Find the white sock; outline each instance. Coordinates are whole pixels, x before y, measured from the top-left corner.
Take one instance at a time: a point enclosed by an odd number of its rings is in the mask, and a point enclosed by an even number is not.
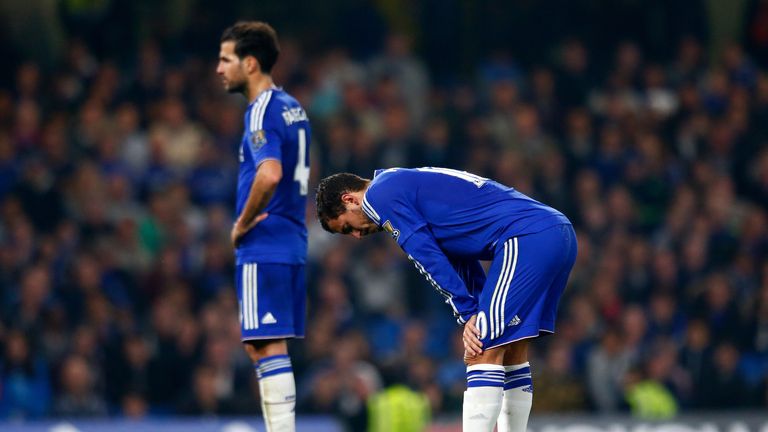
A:
[[[491,364],[480,364],[467,367],[467,389],[464,394],[463,411],[463,432],[492,432],[501,409],[504,378],[504,370],[503,366]]]
[[[504,366],[505,372],[505,381],[501,412],[498,419],[498,432],[526,432],[528,420],[532,404],[533,392],[533,388],[529,362],[516,365]]]
[[[286,355],[276,355],[261,359],[256,365],[256,371],[259,381],[262,409],[267,432],[295,432],[295,412],[296,394],[295,383],[290,358]]]

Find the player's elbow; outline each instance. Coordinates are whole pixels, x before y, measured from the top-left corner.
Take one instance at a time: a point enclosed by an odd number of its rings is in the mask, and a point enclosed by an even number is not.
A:
[[[282,168],[280,164],[275,161],[268,160],[261,164],[257,173],[257,178],[259,182],[268,187],[272,188],[276,187],[282,178]]]
[[[261,179],[264,184],[269,187],[273,188],[277,186],[281,180],[282,178],[282,174],[280,173],[269,173],[264,175]]]

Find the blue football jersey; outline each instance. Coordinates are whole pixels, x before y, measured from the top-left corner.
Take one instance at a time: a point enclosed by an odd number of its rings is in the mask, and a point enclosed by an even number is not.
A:
[[[367,216],[378,224],[392,236],[434,287],[445,296],[461,321],[467,319],[477,306],[473,291],[476,284],[469,283],[469,278],[456,271],[456,263],[493,259],[497,243],[513,237],[540,232],[555,225],[570,224],[569,220],[560,212],[500,183],[466,172],[443,168],[426,167],[413,169],[395,168],[377,171],[364,196],[362,207]]]
[[[240,165],[238,182],[236,212],[240,215],[248,198],[254,178],[260,164],[266,160],[271,159],[281,162],[283,175],[265,211],[269,216],[244,235],[236,251],[237,264],[252,262],[298,264],[305,264],[307,251],[307,232],[305,222],[306,197],[308,192],[310,127],[305,111],[294,98],[279,88],[274,87],[261,93],[254,102],[250,104],[245,114],[245,128],[239,152]]]

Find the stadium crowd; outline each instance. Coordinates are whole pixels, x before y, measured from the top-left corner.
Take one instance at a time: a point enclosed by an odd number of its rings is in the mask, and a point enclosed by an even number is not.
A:
[[[768,70],[733,43],[714,59],[696,38],[682,38],[672,59],[661,64],[648,60],[638,43],[621,42],[605,65],[593,64],[589,45],[576,38],[563,40],[552,62],[524,66],[501,52],[486,57],[472,79],[436,84],[405,36],[393,32],[382,50],[362,61],[337,48],[311,54],[287,37],[273,76],[306,107],[313,125],[312,180],[343,170],[370,177],[374,168],[398,166],[440,166],[462,169],[506,183],[566,213],[578,229],[579,256],[559,311],[558,334],[533,344],[534,412],[594,411],[604,413],[630,409],[641,385],[651,386],[680,410],[768,407]],[[230,233],[244,101],[225,94],[214,71],[215,55],[173,58],[151,39],[140,46],[130,67],[96,56],[86,43],[72,39],[63,62],[52,67],[21,61],[11,85],[0,90],[0,418],[67,416],[221,415],[253,413],[258,405],[254,373],[240,346]],[[336,413],[354,426],[364,424],[366,401],[390,383],[406,383],[428,397],[434,413],[460,413],[465,380],[460,333],[447,308],[387,236],[365,243],[327,234],[318,226],[312,204],[306,211],[310,234],[308,338],[291,346],[297,378],[299,413]]]

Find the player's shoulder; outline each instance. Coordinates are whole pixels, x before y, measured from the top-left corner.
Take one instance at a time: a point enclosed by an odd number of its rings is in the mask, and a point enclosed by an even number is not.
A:
[[[388,169],[382,169],[374,171],[374,176],[366,192],[366,196],[370,197],[371,200],[377,202],[384,202],[392,198],[396,195],[404,192],[408,187],[408,174],[411,170],[403,168],[390,168]]]
[[[268,110],[271,104],[273,96],[273,89],[267,89],[259,94],[256,98],[250,105],[246,114],[247,127],[252,131],[257,131],[263,129],[266,122],[268,122]]]
[[[378,169],[374,171],[374,175],[373,182],[396,182],[404,179],[414,173],[414,169],[410,168],[396,167],[392,167],[394,168]]]
[[[285,126],[290,126],[296,123],[309,121],[307,114],[297,99],[280,88],[275,88],[271,90],[271,95],[265,108],[267,113],[267,117],[271,120],[284,123]]]
[[[246,121],[250,130],[254,131],[271,127],[290,126],[301,121],[308,122],[308,118],[304,110],[296,99],[281,88],[277,87],[273,87],[262,92],[249,107],[246,116]]]
[[[272,106],[301,106],[297,99],[280,87],[274,87],[269,90],[271,95],[270,100]]]
[[[370,187],[374,187],[377,189],[385,189],[396,183],[400,181],[404,173],[408,169],[398,168],[389,168],[387,169],[379,169],[374,171],[374,175]]]

